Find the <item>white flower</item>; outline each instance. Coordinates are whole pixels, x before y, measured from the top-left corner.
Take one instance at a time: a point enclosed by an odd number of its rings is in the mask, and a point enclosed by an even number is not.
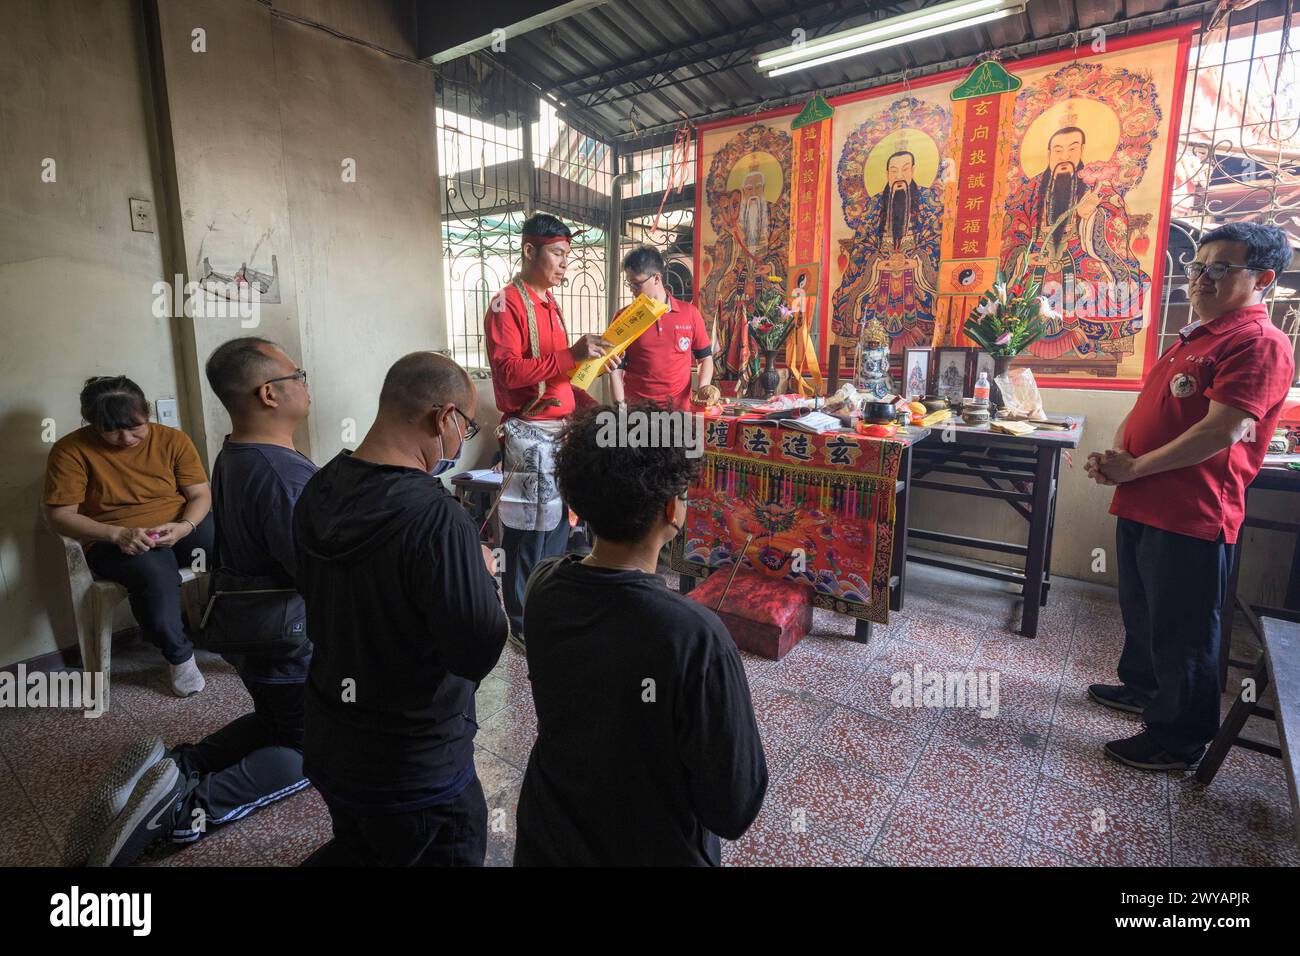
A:
[[[1059,319],[1062,316],[1052,308],[1049,300],[1043,296],[1039,296],[1039,315],[1041,319],[1050,321]]]

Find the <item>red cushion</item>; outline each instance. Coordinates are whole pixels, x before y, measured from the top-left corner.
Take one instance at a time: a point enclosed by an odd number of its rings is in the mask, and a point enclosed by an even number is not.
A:
[[[720,609],[716,607],[731,576],[731,568],[725,567],[716,571],[687,595],[692,600],[717,612],[739,649],[770,659],[780,660],[811,630],[812,618],[811,590],[806,584],[771,578],[745,568],[738,570]]]

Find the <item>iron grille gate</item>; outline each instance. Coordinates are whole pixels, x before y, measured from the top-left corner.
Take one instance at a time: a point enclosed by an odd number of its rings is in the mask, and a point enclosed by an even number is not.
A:
[[[1203,28],[1191,53],[1177,153],[1166,261],[1167,282],[1162,292],[1159,349],[1163,350],[1190,319],[1188,284],[1182,267],[1193,258],[1198,237],[1224,223],[1246,221],[1274,224],[1289,232],[1294,247],[1300,246],[1300,58],[1293,46],[1299,2],[1263,3],[1232,13],[1226,23],[1207,33]],[[1300,274],[1293,266],[1268,293],[1272,319],[1300,348]]]
[[[580,132],[562,120],[549,102],[483,55],[452,60],[440,69],[437,85],[437,114],[446,315],[452,357],[468,369],[484,369],[487,365],[483,344],[483,322],[491,297],[517,273],[520,259],[520,225],[534,211],[558,215],[576,231],[564,286],[554,290],[571,336],[605,329],[607,322],[607,244],[614,155],[610,146]]]

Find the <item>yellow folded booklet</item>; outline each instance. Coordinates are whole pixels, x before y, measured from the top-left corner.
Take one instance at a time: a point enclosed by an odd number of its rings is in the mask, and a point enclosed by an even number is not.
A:
[[[614,346],[612,350],[604,356],[583,361],[569,372],[572,385],[589,391],[607,364],[654,324],[659,317],[668,311],[668,304],[653,300],[640,293],[627,308],[617,315],[602,336]]]

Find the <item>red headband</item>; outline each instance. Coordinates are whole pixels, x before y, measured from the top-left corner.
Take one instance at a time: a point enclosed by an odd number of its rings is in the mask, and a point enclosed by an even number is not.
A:
[[[522,239],[522,243],[532,244],[539,247],[560,242],[571,242],[570,237],[564,236],[543,236],[531,234],[523,234]]]

